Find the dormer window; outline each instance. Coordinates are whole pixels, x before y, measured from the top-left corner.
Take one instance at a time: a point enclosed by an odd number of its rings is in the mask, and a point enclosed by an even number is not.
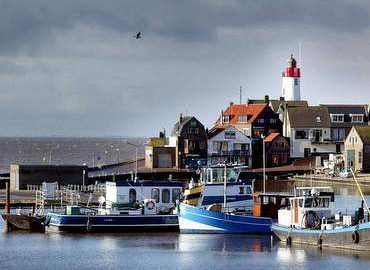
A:
[[[321,117],[319,116],[316,117],[316,122],[319,123],[321,123]]]
[[[238,118],[237,122],[240,123],[246,123],[248,120],[248,115],[239,115]]]
[[[231,120],[232,116],[230,115],[224,115],[223,118],[223,122],[225,123],[229,123]]]
[[[342,114],[332,114],[330,115],[331,117],[332,122],[336,123],[340,123],[344,122],[344,115]]]
[[[361,114],[351,114],[350,117],[351,115],[351,119],[353,123],[362,123],[363,121],[363,115]]]

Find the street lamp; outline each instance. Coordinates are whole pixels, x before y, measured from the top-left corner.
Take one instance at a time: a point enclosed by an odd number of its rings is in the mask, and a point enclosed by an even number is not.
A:
[[[263,193],[266,193],[266,168],[265,168],[266,166],[265,161],[266,163],[265,154],[265,140],[264,142],[265,137],[262,133],[261,138],[262,138],[263,152]]]
[[[132,146],[135,147],[135,173],[134,180],[136,183],[137,178],[138,164],[138,149],[140,145],[138,145],[131,143],[127,141],[125,141],[126,143],[127,144]]]

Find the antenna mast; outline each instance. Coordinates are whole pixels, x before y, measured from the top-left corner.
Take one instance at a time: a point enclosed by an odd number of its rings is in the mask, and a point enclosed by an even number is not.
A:
[[[240,104],[242,104],[242,86],[240,86]]]

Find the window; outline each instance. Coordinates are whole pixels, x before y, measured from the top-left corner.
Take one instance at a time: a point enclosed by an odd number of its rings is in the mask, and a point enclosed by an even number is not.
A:
[[[246,186],[245,188],[246,194],[252,194],[252,191],[251,186]]]
[[[170,201],[170,190],[168,189],[163,189],[162,192],[162,203],[169,203]]]
[[[259,118],[257,121],[258,123],[263,124],[265,122],[264,119],[265,118]]]
[[[232,116],[230,115],[223,115],[223,122],[225,123],[229,123],[231,120]]]
[[[360,123],[363,122],[363,115],[359,114],[351,114],[352,122],[356,123]]]
[[[331,114],[331,118],[332,122],[344,122],[344,115],[342,114]]]
[[[237,122],[241,123],[249,121],[248,120],[248,115],[239,115],[238,118]]]
[[[362,163],[362,151],[359,151],[358,154],[358,162],[361,163]]]
[[[316,122],[319,123],[321,123],[321,116],[317,116],[316,118]]]
[[[335,141],[344,141],[345,139],[345,129],[343,128],[336,128],[332,129],[332,139]]]
[[[181,190],[178,188],[173,188],[172,191],[172,202],[175,203],[176,203],[176,200],[179,200],[181,195]]]
[[[239,187],[239,194],[244,194],[244,187]]]
[[[136,190],[132,188],[132,189],[129,190],[129,203],[133,204],[134,203],[136,202]]]
[[[225,131],[225,136],[224,134],[225,138],[226,139],[234,139],[236,138],[236,134],[235,131]]]
[[[219,152],[222,151],[228,151],[228,142],[222,141],[217,141],[213,143],[213,151]]]
[[[295,135],[295,139],[308,139],[308,132],[305,130],[296,130]]]
[[[158,188],[153,188],[151,191],[151,199],[154,199],[158,204],[159,200],[160,193]]]
[[[270,124],[274,124],[277,123],[277,119],[273,118],[270,119]]]
[[[294,85],[299,85],[299,81],[296,77],[294,80]]]

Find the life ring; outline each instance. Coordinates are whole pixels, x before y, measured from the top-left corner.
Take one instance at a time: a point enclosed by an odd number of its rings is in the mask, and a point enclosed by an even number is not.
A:
[[[359,234],[357,230],[355,230],[354,232],[353,230],[352,237],[352,241],[354,244],[358,244],[360,240],[360,238]]]
[[[155,205],[153,201],[147,201],[145,205],[149,210],[153,210],[155,206]]]

